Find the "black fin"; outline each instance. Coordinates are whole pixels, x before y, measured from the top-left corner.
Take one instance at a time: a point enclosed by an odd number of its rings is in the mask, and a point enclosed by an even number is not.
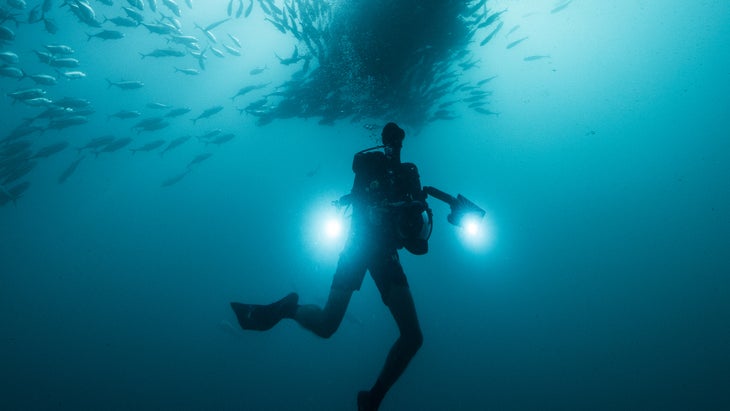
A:
[[[291,293],[278,301],[268,305],[246,304],[242,303],[232,302],[230,304],[242,329],[264,331],[270,329],[282,319],[293,317],[298,305],[298,295],[295,293]]]

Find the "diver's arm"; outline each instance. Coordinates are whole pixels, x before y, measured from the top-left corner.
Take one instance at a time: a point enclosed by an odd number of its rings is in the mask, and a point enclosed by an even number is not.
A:
[[[446,203],[449,205],[453,205],[456,204],[456,198],[434,187],[430,186],[423,186],[423,192],[427,195],[429,195]]]

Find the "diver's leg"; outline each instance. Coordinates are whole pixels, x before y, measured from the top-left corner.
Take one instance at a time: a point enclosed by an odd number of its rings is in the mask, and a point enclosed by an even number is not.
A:
[[[353,292],[349,290],[331,288],[328,300],[324,308],[314,305],[300,305],[295,314],[294,318],[300,325],[321,337],[328,338],[336,331],[343,319]]]
[[[359,243],[351,241],[340,256],[337,268],[333,278],[327,303],[323,308],[313,305],[301,305],[296,312],[294,318],[300,325],[321,337],[328,338],[337,330],[344,317],[353,292],[360,289],[366,270],[366,254],[359,245]]]
[[[377,410],[387,392],[402,374],[411,360],[423,343],[423,338],[417,316],[414,302],[409,287],[405,285],[396,285],[389,289],[388,294],[383,296],[399,328],[400,335],[387,356],[385,364],[375,384],[369,392],[361,392],[358,396],[358,403],[361,411]]]

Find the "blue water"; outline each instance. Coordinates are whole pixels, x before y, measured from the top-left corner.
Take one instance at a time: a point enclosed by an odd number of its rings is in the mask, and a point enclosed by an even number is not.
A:
[[[469,45],[479,65],[461,74],[469,82],[497,75],[488,83],[490,116],[457,105],[455,118],[405,126],[404,160],[418,163],[423,183],[466,196],[487,210],[481,244],[464,243],[460,230],[446,223],[447,207],[432,199],[436,222],[428,256],[401,254],[425,337],[424,346],[382,404],[384,410],[730,410],[730,269],[726,255],[730,225],[728,110],[730,104],[729,2],[658,0],[600,2],[577,0],[551,14],[563,1],[486,1],[490,10],[505,10],[502,29],[486,46]],[[354,297],[346,319],[331,340],[321,340],[287,321],[265,334],[239,331],[228,301],[268,302],[296,290],[304,303],[324,303],[341,243],[328,244],[318,230],[318,216],[332,212],[329,203],[350,189],[352,153],[377,143],[366,121],[320,125],[316,118],[277,119],[260,127],[255,116],[236,111],[290,78],[297,68],[280,65],[275,55],[290,55],[296,41],[268,24],[258,3],[249,17],[230,20],[214,30],[219,42],[232,45],[228,32],[241,40],[242,56],[209,54],[205,70],[195,77],[174,72],[174,65],[197,66],[194,58],[140,58],[139,54],[168,46],[142,27],[125,29],[123,40],[86,39],[94,31],[56,3],[48,13],[60,28],[53,36],[39,24],[2,23],[16,35],[0,49],[16,53],[24,72],[55,74],[33,54],[45,44],[69,44],[87,77],[42,87],[53,100],[66,96],[88,99],[96,111],[86,124],[28,135],[34,150],[64,140],[71,147],[38,162],[28,174],[4,188],[27,181],[31,184],[21,197],[0,207],[0,410],[354,410],[356,392],[372,385],[398,332],[369,277]],[[13,102],[8,93],[35,86],[31,80],[0,77],[2,93],[0,139],[43,109]],[[129,129],[137,120],[106,119],[120,109],[139,110],[144,118],[166,113],[146,106],[153,101],[192,109],[160,131],[136,133]],[[180,1],[182,31],[209,42],[193,23],[208,24],[226,17],[227,1],[195,1],[192,10]],[[60,185],[59,177],[90,139],[108,134],[133,137],[131,145],[113,153],[87,153],[75,172]],[[166,154],[128,151],[160,137],[168,142],[186,134],[194,138]],[[206,144],[197,137],[215,128],[236,134],[227,144]],[[204,152],[213,154],[168,188],[160,186]],[[106,79],[145,82],[140,90],[108,89]],[[119,16],[124,1],[111,6],[91,2],[98,15]],[[271,81],[270,87],[231,101],[240,87]],[[224,110],[194,124],[189,120],[219,103]],[[268,69],[255,77],[248,71],[264,65]],[[40,1],[29,1],[21,19]]]

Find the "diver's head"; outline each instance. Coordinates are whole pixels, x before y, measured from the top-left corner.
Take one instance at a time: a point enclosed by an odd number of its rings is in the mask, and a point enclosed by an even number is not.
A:
[[[405,132],[397,124],[390,122],[385,125],[382,131],[381,136],[386,156],[390,159],[400,161],[400,151],[402,147],[402,143],[405,137]]]

